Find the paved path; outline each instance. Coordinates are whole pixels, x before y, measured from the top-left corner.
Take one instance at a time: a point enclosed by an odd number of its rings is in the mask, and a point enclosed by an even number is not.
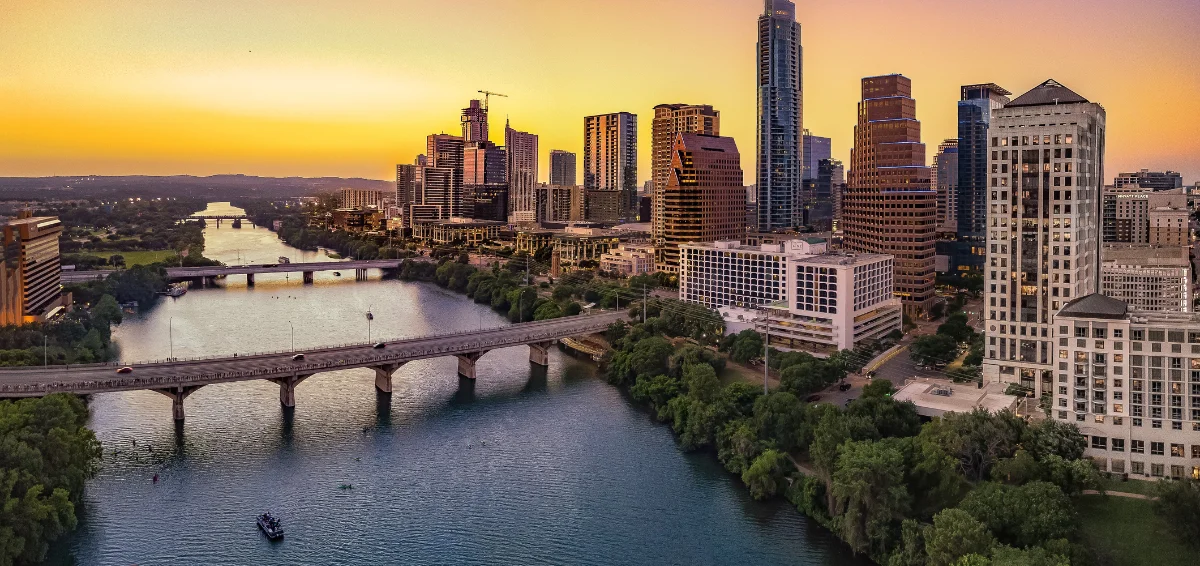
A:
[[[1134,499],[1145,500],[1155,500],[1156,498],[1141,494],[1123,492],[1107,491],[1103,493],[1096,490],[1083,490],[1082,495],[1104,495]]]

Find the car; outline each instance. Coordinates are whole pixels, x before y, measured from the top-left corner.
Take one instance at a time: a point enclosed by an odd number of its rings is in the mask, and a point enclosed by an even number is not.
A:
[[[386,348],[386,344],[382,342],[373,345],[374,350],[375,349],[382,349]]]
[[[838,390],[842,392],[844,392],[848,390],[852,387],[850,383],[843,383],[839,385]]]
[[[133,368],[126,366],[127,367],[123,367],[116,370],[116,373],[121,374],[127,374],[132,372]]]
[[[813,394],[808,397],[807,397],[805,401],[809,403],[812,403],[820,400],[820,395]]]
[[[305,355],[301,353],[302,354],[296,354],[292,357],[292,361],[302,361],[305,359]]]

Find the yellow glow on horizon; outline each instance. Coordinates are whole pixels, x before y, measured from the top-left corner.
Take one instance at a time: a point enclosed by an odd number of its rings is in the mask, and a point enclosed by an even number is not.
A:
[[[0,171],[0,176],[65,174],[251,174],[391,178],[396,163],[410,163],[430,133],[459,133],[459,112],[482,88],[511,95],[492,99],[492,139],[502,143],[504,121],[540,136],[542,180],[548,176],[547,155],[552,148],[580,152],[584,115],[628,110],[639,115],[639,178],[650,176],[650,129],[653,105],[666,102],[713,104],[722,114],[722,134],[736,138],[747,183],[754,183],[756,20],[762,0],[486,0],[426,1],[213,0],[204,3],[140,2],[129,0],[0,0]],[[898,71],[912,78],[929,159],[942,139],[955,136],[959,85],[993,81],[1019,94],[1051,77],[1108,109],[1107,177],[1136,168],[1179,169],[1188,181],[1200,180],[1200,62],[1190,33],[1200,24],[1200,3],[1163,0],[1011,0],[1002,10],[985,0],[941,1],[846,0],[838,3],[796,2],[804,37],[805,128],[832,139],[835,157],[848,159],[861,77]]]

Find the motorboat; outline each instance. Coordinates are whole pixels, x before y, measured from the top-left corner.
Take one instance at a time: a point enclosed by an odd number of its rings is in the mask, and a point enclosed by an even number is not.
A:
[[[276,540],[284,537],[284,530],[280,521],[276,518],[272,516],[270,512],[267,512],[257,517],[257,523],[259,527],[270,540]]]

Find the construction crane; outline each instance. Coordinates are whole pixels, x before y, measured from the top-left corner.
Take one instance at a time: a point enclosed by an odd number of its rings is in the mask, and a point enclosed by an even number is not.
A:
[[[488,105],[490,96],[508,97],[508,95],[500,94],[500,93],[483,90],[479,90],[478,92],[485,95],[484,105],[483,108],[485,111],[488,109]]]

